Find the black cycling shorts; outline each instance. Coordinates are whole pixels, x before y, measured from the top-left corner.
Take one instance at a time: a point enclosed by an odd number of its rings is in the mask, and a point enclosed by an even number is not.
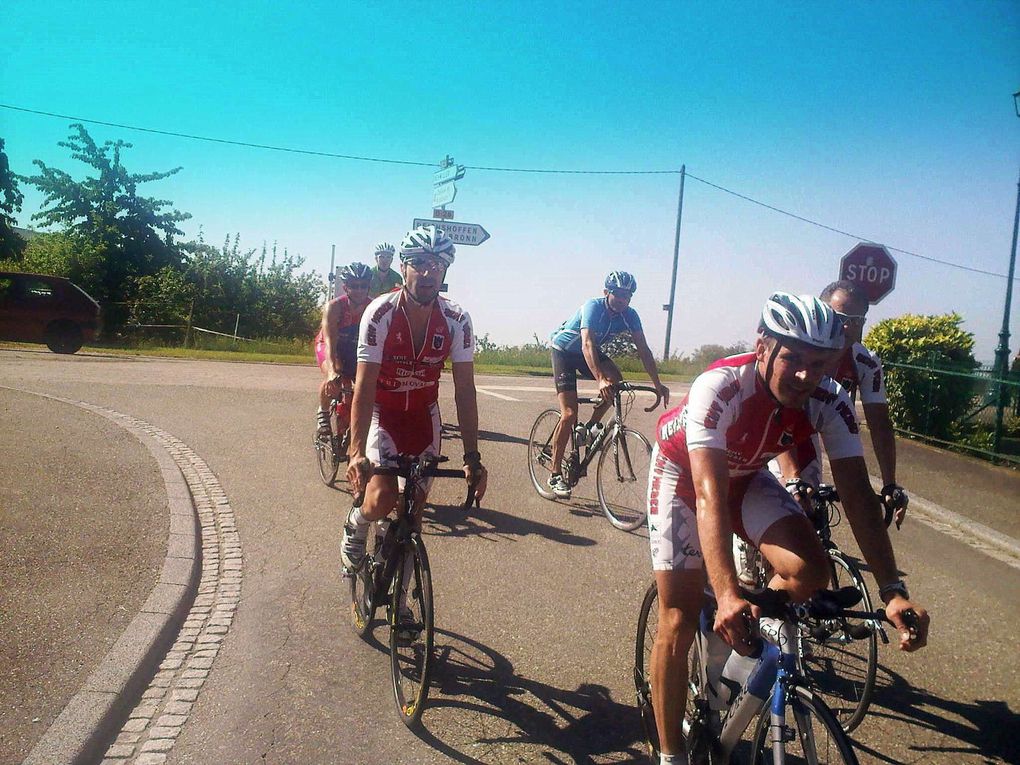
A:
[[[577,378],[589,380],[595,379],[582,352],[568,352],[560,350],[554,347],[551,351],[555,385],[557,393],[570,392],[577,392]],[[608,359],[599,348],[598,353],[598,359],[600,363]]]

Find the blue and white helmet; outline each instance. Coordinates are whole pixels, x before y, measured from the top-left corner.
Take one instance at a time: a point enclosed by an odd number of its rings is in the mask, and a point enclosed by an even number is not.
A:
[[[769,297],[763,308],[758,331],[781,340],[788,339],[797,341],[819,349],[837,350],[844,348],[844,331],[843,324],[829,305],[811,295],[796,296],[785,292],[776,292]]]
[[[605,279],[605,290],[613,290],[617,289],[630,291],[632,293],[636,292],[637,286],[636,280],[630,273],[623,271],[612,271]]]
[[[417,228],[408,233],[400,244],[400,259],[403,264],[415,257],[425,255],[438,257],[448,266],[454,262],[455,256],[455,247],[452,239],[446,235],[444,230],[433,225],[426,225]]]
[[[343,267],[340,271],[340,280],[345,283],[351,281],[366,280],[371,278],[371,268],[366,264],[359,262],[355,262]]]

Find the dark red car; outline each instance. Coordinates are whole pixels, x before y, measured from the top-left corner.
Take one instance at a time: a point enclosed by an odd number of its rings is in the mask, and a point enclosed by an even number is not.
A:
[[[0,340],[45,343],[53,352],[71,354],[79,350],[85,341],[94,341],[100,329],[100,305],[82,289],[65,278],[46,275],[10,272],[0,272]]]

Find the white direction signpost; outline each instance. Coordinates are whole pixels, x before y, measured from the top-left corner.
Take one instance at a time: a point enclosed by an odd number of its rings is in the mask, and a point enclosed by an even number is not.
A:
[[[432,219],[414,218],[412,228],[428,225],[434,225],[444,230],[447,235],[453,240],[455,244],[475,246],[481,244],[490,238],[490,234],[479,224],[465,223]]]
[[[434,187],[433,191],[432,204],[433,207],[442,207],[453,202],[456,196],[457,189],[455,185],[452,181]]]

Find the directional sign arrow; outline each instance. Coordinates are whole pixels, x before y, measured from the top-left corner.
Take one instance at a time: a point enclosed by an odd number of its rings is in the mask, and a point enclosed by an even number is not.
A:
[[[481,225],[477,224],[431,219],[414,218],[413,223],[413,228],[428,225],[434,225],[444,230],[449,237],[457,244],[474,246],[479,245],[489,239],[490,235]]]
[[[465,166],[461,165],[452,165],[448,167],[434,172],[433,181],[433,185],[436,186],[463,178],[466,170]]]

